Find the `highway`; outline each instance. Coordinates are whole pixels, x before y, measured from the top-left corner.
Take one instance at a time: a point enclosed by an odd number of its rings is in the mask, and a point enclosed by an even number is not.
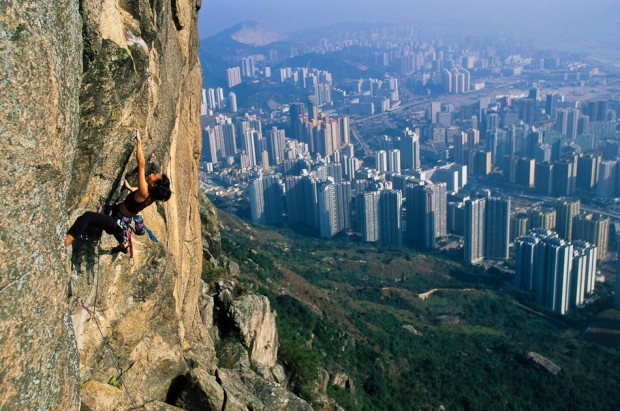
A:
[[[350,127],[350,131],[354,139],[357,143],[358,147],[362,148],[364,152],[364,156],[369,156],[373,154],[373,151],[368,145],[360,136],[359,132],[351,125]]]
[[[350,118],[350,128],[354,139],[363,150],[366,156],[372,155],[374,151],[362,138],[356,127],[363,127],[365,123],[377,120],[390,115],[403,112],[412,108],[417,108],[423,111],[433,101],[452,104],[456,106],[461,106],[474,103],[481,97],[488,96],[493,97],[497,96],[500,91],[510,92],[512,94],[526,93],[528,90],[521,90],[511,89],[514,85],[519,83],[519,81],[505,83],[488,88],[463,94],[450,94],[430,96],[416,96],[408,100],[408,102],[388,111],[357,119]]]
[[[534,195],[519,193],[512,192],[503,188],[498,190],[497,188],[493,188],[492,191],[497,192],[501,192],[502,195],[518,198],[525,199],[534,202],[543,202],[553,203],[557,201],[558,197],[545,196]],[[620,220],[620,212],[616,211],[611,211],[605,208],[589,205],[580,204],[580,209],[586,211],[596,213],[608,217],[612,219]]]

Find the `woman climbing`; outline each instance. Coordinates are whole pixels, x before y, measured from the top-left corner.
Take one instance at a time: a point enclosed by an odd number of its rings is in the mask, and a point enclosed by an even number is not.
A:
[[[112,206],[111,215],[94,212],[86,212],[79,217],[67,232],[66,241],[66,247],[82,235],[89,225],[93,226],[114,236],[120,244],[112,249],[112,253],[122,252],[127,254],[129,245],[125,243],[124,230],[117,220],[128,222],[137,214],[155,201],[166,201],[171,197],[170,180],[166,175],[161,173],[151,174],[145,177],[145,162],[139,130],[135,128],[136,156],[138,168],[138,187],[131,187],[126,180],[124,185],[130,192],[122,203]]]

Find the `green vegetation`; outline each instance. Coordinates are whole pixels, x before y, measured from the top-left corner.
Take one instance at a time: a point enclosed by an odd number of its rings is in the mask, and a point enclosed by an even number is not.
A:
[[[240,264],[243,281],[250,287],[268,296],[277,313],[281,360],[292,373],[292,389],[304,398],[313,399],[319,384],[319,369],[348,375],[354,387],[328,385],[326,393],[347,410],[434,410],[441,405],[451,410],[505,409],[510,410],[620,409],[620,397],[616,394],[620,381],[620,352],[584,341],[580,337],[594,318],[609,306],[608,288],[604,287],[596,304],[567,318],[553,314],[534,305],[529,297],[506,286],[506,277],[496,270],[467,266],[436,253],[425,254],[409,249],[385,248],[349,241],[345,238],[332,241],[304,237],[285,229],[265,230],[252,227],[232,216],[220,212],[222,224],[222,245],[225,252]],[[557,376],[530,365],[526,356],[531,351],[543,355],[563,369]],[[425,300],[418,295],[434,290]]]
[[[226,273],[226,269],[223,267],[211,267],[203,262],[203,271],[202,269],[201,279],[211,286],[212,284]]]
[[[112,376],[108,381],[108,385],[110,385],[116,388],[120,388],[121,384],[120,380],[115,376]]]

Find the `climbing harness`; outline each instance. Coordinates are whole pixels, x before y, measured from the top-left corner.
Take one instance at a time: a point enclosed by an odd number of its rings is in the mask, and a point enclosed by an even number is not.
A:
[[[158,242],[157,238],[149,228],[144,223],[143,217],[139,213],[132,217],[125,217],[118,209],[117,204],[113,205],[107,205],[105,199],[102,195],[100,198],[100,212],[114,218],[118,227],[123,232],[123,243],[128,245],[129,259],[129,264],[132,268],[135,264],[133,238],[132,233],[141,234],[148,233],[150,239],[154,242]],[[100,271],[101,247],[101,239],[102,231],[90,227],[90,230],[82,234],[79,239],[83,242],[96,244],[97,252],[97,273],[94,274],[96,283],[95,300],[96,304],[98,293],[98,283]],[[73,281],[77,281],[77,270],[72,257],[71,265],[72,273],[69,280],[68,293],[69,299],[73,294]],[[89,280],[88,285],[92,284]]]
[[[132,266],[134,265],[133,256],[134,258],[133,249],[132,232],[136,229],[131,225],[133,218],[131,217],[127,217],[122,214],[118,210],[116,206],[112,207],[110,212],[116,219],[116,223],[118,227],[122,230],[123,234],[124,243],[129,245],[130,265]]]
[[[146,225],[142,216],[140,213],[133,216],[133,224],[134,222],[133,228],[135,235],[143,235],[145,231],[149,236],[150,239],[154,242],[158,242],[157,237],[153,233]]]
[[[144,226],[145,228],[144,220],[141,214],[137,213],[139,214],[134,215],[133,218],[134,227],[134,231],[136,235],[142,235],[144,232]]]

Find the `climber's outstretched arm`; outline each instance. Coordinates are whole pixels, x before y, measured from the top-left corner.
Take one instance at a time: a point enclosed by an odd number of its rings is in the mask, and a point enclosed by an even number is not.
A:
[[[145,165],[146,165],[143,151],[141,138],[139,130],[135,128],[136,152],[136,157],[138,169],[138,193],[136,193],[136,200],[141,201],[145,200],[149,196],[148,189],[148,185],[146,180],[145,171]]]

